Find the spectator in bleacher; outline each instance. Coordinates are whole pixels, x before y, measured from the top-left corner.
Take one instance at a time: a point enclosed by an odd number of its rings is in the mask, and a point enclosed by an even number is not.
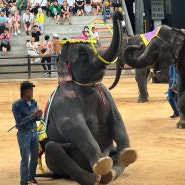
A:
[[[44,9],[46,12],[46,14],[47,18],[49,14],[48,5],[48,0],[41,0],[40,5],[43,11]]]
[[[51,12],[52,16],[54,19],[56,24],[59,24],[59,22],[58,22],[60,18],[61,9],[60,4],[59,6],[57,1],[53,2],[55,3],[51,3],[50,7],[49,5],[49,9]]]
[[[90,14],[92,10],[92,0],[85,0],[84,11],[86,15],[90,15]]]
[[[33,30],[31,33],[31,37],[34,37],[34,42],[38,45],[41,41],[41,33],[40,33],[38,25],[34,25]]]
[[[5,5],[3,0],[0,0],[0,10],[3,10],[4,9],[6,5]]]
[[[35,42],[35,38],[33,37],[32,36],[31,40],[27,40],[26,42],[26,46],[28,51],[27,50],[28,54],[28,55],[33,56],[38,56],[38,46]],[[40,59],[36,58],[31,58],[31,63],[34,63],[38,61]]]
[[[10,33],[13,35],[14,33],[13,20],[14,22],[14,15],[12,16],[11,12],[8,16],[7,21],[7,28],[8,28]],[[16,33],[15,35],[17,35]]]
[[[20,33],[21,33],[20,28],[19,30],[21,18],[20,15],[19,16],[17,9],[14,13],[14,17],[13,15],[14,19],[13,23],[14,31],[14,35],[16,35]]]
[[[7,16],[5,15],[5,11],[1,10],[0,13],[0,34],[4,32],[5,27],[7,27]]]
[[[44,41],[41,47],[40,46],[41,55],[43,55],[42,59],[41,60],[42,66],[44,70],[43,74],[44,73],[45,74],[49,74],[50,76],[51,72],[49,72],[45,71],[47,70],[51,70],[51,64],[50,66],[51,62],[51,56],[50,56],[52,53],[52,44],[49,40],[50,38],[47,34],[44,38]],[[46,61],[48,65],[45,65],[45,63]]]
[[[11,14],[15,14],[13,13],[17,10],[16,1],[17,0],[8,0],[7,2],[8,2],[9,11]]]
[[[7,0],[3,0],[3,3],[5,7],[4,6],[3,10],[5,13],[7,17],[8,17],[8,16],[10,12],[9,5],[9,1]]]
[[[52,54],[55,55],[59,55],[61,51],[61,47],[58,34],[53,34],[52,47]],[[56,63],[57,61],[57,56],[52,56],[51,59],[51,63],[54,65],[52,65],[53,69],[53,70],[57,70],[57,65],[52,63]]]
[[[44,13],[42,12],[42,8],[38,8],[38,14],[37,12],[35,23],[38,25],[40,33],[43,34],[44,27],[45,17]]]
[[[29,9],[26,9],[25,13],[23,15],[22,19],[25,31],[27,35],[29,35],[32,28],[34,24],[34,16],[30,11]]]
[[[35,16],[38,12],[38,8],[40,8],[40,4],[39,0],[28,0],[28,6],[30,10],[30,12],[34,14]]]
[[[63,4],[63,0],[57,0],[58,4],[58,5],[62,6]]]
[[[4,55],[8,50],[9,52],[11,47],[10,44],[10,40],[11,36],[8,28],[5,28],[3,33],[1,34],[0,35],[0,42],[1,40],[0,48],[1,52],[2,50],[2,55]]]
[[[16,4],[19,11],[19,15],[21,16],[22,11],[27,9],[28,7],[28,0],[17,0],[17,3]]]
[[[102,5],[102,0],[92,0],[92,4],[93,12],[94,15],[99,15],[100,11],[101,13]]]
[[[113,13],[112,13],[109,2],[107,1],[104,2],[103,11],[103,20],[106,24],[106,19],[108,19],[112,18]]]
[[[85,4],[84,0],[75,0],[75,2],[76,12],[77,16],[81,16],[84,15],[84,4]]]
[[[61,22],[62,26],[67,18],[67,20],[71,26],[72,23],[71,22],[70,16],[71,18],[70,10],[69,12],[69,7],[67,3],[68,2],[64,0],[63,3],[63,5],[61,7],[61,12],[62,24]]]
[[[69,6],[69,10],[72,16],[73,15],[74,15],[76,10],[75,9],[75,0],[67,0],[67,2]]]
[[[118,7],[122,7],[122,0],[112,0],[112,4],[111,4],[113,8],[114,12],[117,8],[118,10]]]

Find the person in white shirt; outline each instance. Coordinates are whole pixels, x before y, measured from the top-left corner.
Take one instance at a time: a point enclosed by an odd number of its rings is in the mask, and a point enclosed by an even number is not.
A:
[[[92,38],[96,39],[97,42],[99,42],[99,33],[97,32],[95,27],[92,27],[92,31],[91,36]]]
[[[30,11],[29,9],[26,9],[25,14],[24,12],[22,20],[23,22],[24,28],[25,30],[27,35],[29,35],[32,28],[34,24],[34,16]]]

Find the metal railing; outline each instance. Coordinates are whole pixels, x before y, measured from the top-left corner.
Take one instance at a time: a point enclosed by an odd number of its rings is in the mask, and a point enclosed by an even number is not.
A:
[[[7,59],[13,60],[14,59],[27,59],[27,62],[19,63],[14,63],[4,64],[0,63],[0,74],[19,74],[26,73],[28,74],[28,78],[30,79],[32,74],[35,73],[43,73],[43,70],[32,70],[32,66],[37,66],[50,65],[54,65],[58,64],[56,62],[50,63],[52,62],[48,63],[40,63],[42,62],[36,63],[31,63],[31,59],[34,58],[52,57],[58,57],[58,55],[50,55],[46,56],[40,55],[36,56],[24,55],[21,55],[17,56],[0,56],[0,61]],[[14,70],[8,71],[3,71],[2,68],[5,67],[18,67],[20,66],[27,66],[27,70],[23,69],[25,70],[12,71]],[[45,70],[45,72],[57,72],[57,70]]]

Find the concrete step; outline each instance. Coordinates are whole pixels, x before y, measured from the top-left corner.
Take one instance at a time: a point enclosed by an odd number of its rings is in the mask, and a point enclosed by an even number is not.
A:
[[[73,36],[79,36],[85,25],[89,26],[93,20],[100,20],[101,23],[102,19],[102,15],[98,15],[100,16],[72,16],[71,19],[72,25],[69,25],[66,21],[64,25],[59,24],[55,24],[55,21],[50,17],[46,17],[45,20],[44,34],[41,35],[43,39],[45,35],[49,35],[52,37],[53,33],[57,33],[58,34],[60,39],[67,38],[69,38]],[[6,58],[6,56],[10,56],[14,57],[22,55],[27,55],[27,49],[25,45],[26,41],[31,39],[30,35],[26,35],[25,31],[24,30],[22,26],[21,29],[21,33],[16,36],[12,34],[11,43],[11,51],[6,53],[4,57],[0,56],[1,64],[18,64],[27,63],[27,59],[15,59],[17,58],[9,59],[2,59],[2,58]],[[94,26],[97,28],[100,36],[100,43],[104,46],[108,46],[110,43],[111,39],[111,35],[110,31],[106,30],[104,24],[97,22]],[[0,79],[23,79],[28,78],[28,74],[24,73],[19,73],[21,74],[2,74],[0,75]],[[27,71],[28,67],[27,65],[25,66],[14,66],[2,67],[0,68],[0,72],[10,71],[18,72],[23,71]],[[48,78],[48,75],[43,75],[42,73],[43,70],[41,65],[32,65],[32,69],[35,70],[39,70],[42,72],[31,74],[32,79],[33,78]],[[106,75],[109,75],[113,74],[112,70],[107,70]],[[112,26],[112,20],[108,20],[107,23],[111,28]],[[57,77],[57,73],[53,73],[52,72],[51,77],[55,78]],[[107,38],[102,38],[105,37]]]

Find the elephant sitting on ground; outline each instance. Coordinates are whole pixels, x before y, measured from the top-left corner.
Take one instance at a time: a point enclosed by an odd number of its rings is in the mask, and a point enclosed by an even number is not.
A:
[[[180,126],[185,125],[185,70],[185,31],[184,29],[180,29],[172,28],[168,26],[162,26],[160,32],[159,32],[157,37],[154,37],[142,54],[138,57],[133,56],[133,52],[137,51],[142,50],[143,46],[142,43],[140,46],[136,45],[128,46],[125,50],[124,55],[125,61],[126,59],[127,64],[135,68],[141,68],[153,66],[154,68],[154,73],[155,73],[162,70],[167,67],[171,64],[176,62],[179,65],[177,65],[179,77],[178,78],[178,107],[180,114],[180,120],[178,124],[177,123],[177,127]]]
[[[60,41],[63,43],[61,52],[57,66],[60,82],[51,102],[48,115],[47,134],[47,139],[41,143],[44,149],[47,167],[54,173],[64,178],[71,178],[82,185],[98,185],[99,182],[108,183],[121,175],[126,167],[135,161],[137,156],[136,151],[130,148],[128,135],[121,116],[109,91],[101,82],[105,72],[106,66],[118,56],[122,40],[121,23],[123,16],[119,11],[115,11],[113,18],[113,24],[114,34],[109,48],[105,51],[101,51],[93,50],[90,43],[86,40],[79,40],[71,39]]]
[[[138,101],[136,101],[140,103],[144,102],[148,102],[148,99],[149,95],[147,89],[147,83],[149,76],[150,71],[150,67],[147,67],[143,68],[136,68],[135,71],[135,77],[138,87],[139,92]],[[114,88],[117,84],[120,78],[121,72],[124,67],[126,63],[124,56],[124,51],[127,46],[132,45],[140,45],[141,41],[142,43],[143,41],[141,34],[137,34],[139,35],[134,35],[136,36],[126,38],[124,35],[123,39],[122,48],[117,64],[117,67],[116,76],[115,80],[112,85],[109,89],[110,89]],[[167,83],[169,82],[168,71],[168,67],[165,69],[164,69],[153,76],[151,77],[153,82],[156,83]],[[132,53],[133,56],[136,57],[140,56],[144,51],[147,46],[145,44],[141,50],[137,50]]]

